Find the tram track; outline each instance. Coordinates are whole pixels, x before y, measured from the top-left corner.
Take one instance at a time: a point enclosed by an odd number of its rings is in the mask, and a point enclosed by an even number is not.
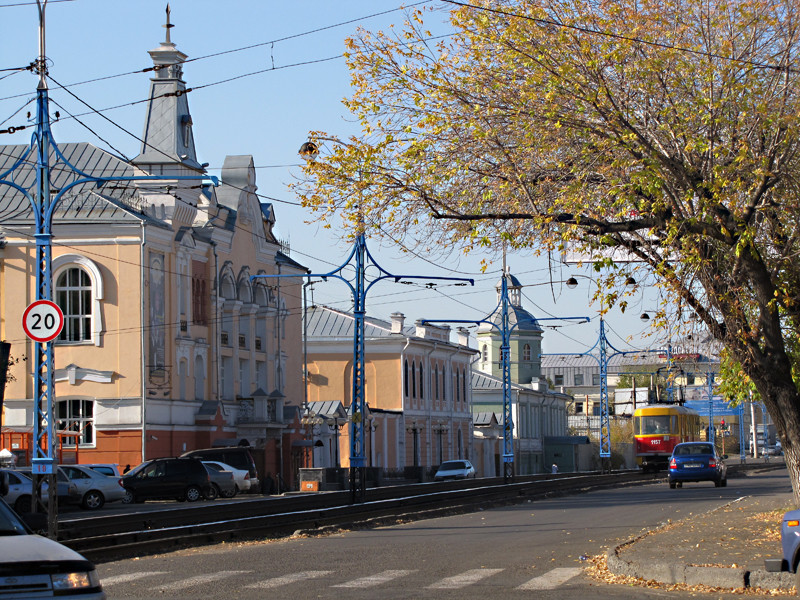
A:
[[[295,534],[317,534],[336,529],[363,528],[474,510],[481,507],[505,504],[614,486],[648,483],[662,479],[636,471],[626,471],[608,474],[594,473],[526,476],[506,484],[501,478],[369,488],[363,502],[352,504],[350,491],[266,497],[198,505],[182,505],[154,511],[136,511],[98,516],[64,517],[59,524],[59,541],[98,563],[194,546],[224,542],[279,538]]]

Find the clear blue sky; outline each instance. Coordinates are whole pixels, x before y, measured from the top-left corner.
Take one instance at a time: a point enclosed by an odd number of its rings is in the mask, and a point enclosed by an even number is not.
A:
[[[190,58],[183,71],[188,86],[196,89],[188,95],[198,156],[215,174],[228,154],[252,154],[257,168],[258,193],[273,199],[279,236],[291,243],[292,257],[316,272],[327,272],[346,259],[351,245],[311,221],[310,213],[296,205],[296,200],[286,186],[299,171],[297,151],[310,130],[323,130],[342,138],[358,132],[341,102],[349,93],[349,74],[343,59],[344,40],[360,26],[372,30],[402,25],[405,15],[398,0],[297,0],[293,2],[194,0],[171,0],[172,41]],[[134,72],[153,65],[147,52],[164,40],[165,0],[51,0],[47,7],[47,55],[51,61],[50,76],[85,103],[51,85],[51,114],[60,109],[62,119],[53,129],[57,143],[85,141],[131,158],[139,152],[145,100],[149,87],[149,74]],[[404,312],[409,322],[420,318],[481,319],[496,307],[495,283],[499,280],[500,256],[454,256],[447,261],[426,262],[389,243],[373,238],[368,244],[379,263],[391,273],[475,277],[475,288],[445,287],[432,290],[383,282],[374,287],[367,300],[368,315],[386,319],[394,311]],[[598,306],[588,304],[591,293],[585,280],[573,291],[558,283],[549,286],[548,260],[525,255],[511,255],[507,264],[526,287],[524,306],[538,317],[596,315]],[[38,55],[38,15],[35,3],[24,0],[0,0],[0,15],[4,32],[0,40],[0,69],[28,66]],[[610,342],[619,349],[663,347],[663,342],[639,337],[646,328],[638,319],[640,312],[657,307],[652,289],[634,298],[625,316],[615,309],[607,315]],[[0,74],[0,129],[27,123],[25,103],[34,98],[37,79],[32,73]],[[596,341],[598,331],[596,317],[592,324],[563,326],[545,333],[544,352],[584,352]],[[346,309],[351,306],[345,285],[333,281],[316,285],[313,300]],[[29,143],[30,130],[0,136],[0,143]],[[553,263],[552,279],[560,282],[579,270]],[[445,32],[448,26],[432,15],[427,18],[433,31]],[[495,260],[486,273],[480,273],[480,259]],[[94,108],[107,118],[90,113]]]

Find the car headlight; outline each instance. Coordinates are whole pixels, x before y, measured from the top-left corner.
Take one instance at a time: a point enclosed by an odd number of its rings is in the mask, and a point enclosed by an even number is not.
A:
[[[55,574],[51,575],[52,584],[54,591],[58,591],[73,590],[89,588],[99,588],[100,584],[99,578],[95,570],[85,571]]]

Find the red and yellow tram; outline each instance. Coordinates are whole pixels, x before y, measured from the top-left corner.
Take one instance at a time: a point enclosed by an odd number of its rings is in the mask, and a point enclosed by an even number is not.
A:
[[[701,421],[697,412],[684,406],[675,404],[651,404],[637,408],[634,412],[634,436],[635,450],[637,462],[644,471],[657,471],[666,468],[674,447],[677,443],[700,440]]]

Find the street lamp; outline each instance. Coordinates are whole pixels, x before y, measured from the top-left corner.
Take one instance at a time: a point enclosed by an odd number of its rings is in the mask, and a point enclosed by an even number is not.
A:
[[[409,433],[412,433],[413,445],[413,466],[418,468],[419,464],[419,434],[422,430],[423,426],[417,424],[416,420],[413,420],[410,426],[406,427],[406,431]]]
[[[341,466],[340,464],[339,445],[339,433],[342,427],[346,424],[349,419],[337,415],[328,420],[328,425],[334,429],[335,441],[335,466],[338,470]]]

